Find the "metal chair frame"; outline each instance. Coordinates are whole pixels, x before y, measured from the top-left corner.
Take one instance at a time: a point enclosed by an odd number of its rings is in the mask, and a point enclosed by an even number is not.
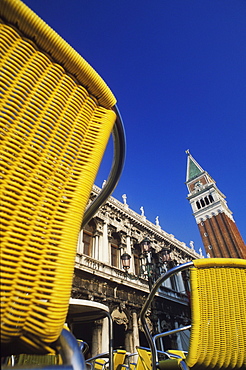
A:
[[[158,362],[158,353],[155,342],[161,334],[157,334],[155,337],[155,341],[152,337],[145,318],[146,313],[150,306],[161,284],[166,280],[177,273],[185,270],[188,268],[193,266],[193,262],[192,261],[186,263],[182,265],[177,266],[166,272],[166,273],[159,277],[159,278],[155,283],[151,291],[144,304],[140,313],[140,318],[146,337],[152,353],[152,370],[156,370]]]
[[[97,302],[77,299],[70,299],[70,308],[77,305],[77,310],[78,312],[70,314],[70,311],[68,311],[67,321],[73,328],[73,324],[80,322],[82,323],[86,321],[87,322],[98,320],[107,317],[108,321],[109,340],[108,347],[109,348],[107,354],[108,360],[109,358],[108,365],[109,369],[112,370],[113,368],[113,321],[109,311],[108,307],[101,304]],[[98,359],[103,356],[97,356]],[[82,311],[80,314],[80,306]]]
[[[113,108],[116,114],[116,121],[113,128],[112,134],[114,145],[114,156],[112,166],[107,180],[105,185],[101,191],[95,199],[90,205],[85,212],[82,224],[81,229],[88,223],[95,214],[100,206],[102,206],[110,195],[111,195],[117,185],[124,167],[126,147],[126,143],[125,135],[124,126],[120,112],[116,104]]]
[[[183,369],[189,369],[189,366],[196,366],[196,360],[199,359],[198,367],[202,362],[203,366],[207,366],[207,363],[218,364],[217,366],[228,368],[228,364],[235,363],[237,367],[242,364],[242,368],[246,368],[246,360],[245,345],[243,341],[245,337],[245,318],[242,311],[245,306],[245,301],[241,301],[246,298],[244,293],[245,277],[245,260],[233,259],[214,258],[214,259],[191,261],[171,269],[161,276],[154,285],[142,308],[140,315],[141,322],[152,353],[152,369],[155,370],[159,367],[158,351],[156,345],[157,339],[168,335],[177,333],[191,328],[191,341],[192,345],[189,350],[187,360],[188,364],[179,356],[175,354],[164,352],[168,357],[180,359],[179,366]],[[164,333],[157,334],[152,337],[146,321],[146,313],[150,306],[161,284],[171,276],[192,267],[196,268],[192,271],[193,283],[191,293],[193,296],[192,305],[192,317],[195,316],[193,323],[194,329],[192,332],[192,325],[175,329]],[[204,362],[204,352],[201,350],[202,358],[196,356],[197,338],[199,338],[198,333],[206,337],[206,344],[209,337],[208,325],[204,326],[203,316],[197,316],[196,305],[199,299],[198,312],[203,307],[202,302],[204,302],[203,297],[206,301],[207,294],[211,295],[211,313],[215,308],[215,318],[217,318],[212,327],[212,321],[210,326],[214,329],[214,325],[222,325],[224,316],[221,316],[224,309],[228,307],[227,301],[229,294],[235,287],[229,279],[228,282],[228,293],[225,293],[225,303],[221,303],[220,310],[217,306],[217,299],[220,295],[221,289],[223,289],[223,279],[218,286],[218,290],[213,301],[213,282],[220,277],[226,277],[226,269],[232,268],[230,275],[234,282],[239,281],[238,290],[235,290],[235,298],[232,303],[237,311],[235,314],[235,321],[231,309],[227,309],[230,313],[234,332],[241,333],[241,336],[237,335],[233,348],[228,342],[227,344],[231,350],[230,355],[228,351],[228,358],[225,357],[225,349],[223,345],[222,360],[219,364],[220,355],[213,361],[212,353],[216,350],[218,343],[226,343],[225,329],[226,325],[221,327],[221,334],[222,342],[215,341],[212,352],[205,352],[209,354],[208,361]],[[161,363],[160,367],[166,368],[167,364]],[[197,274],[200,266],[202,274]],[[209,315],[204,318],[210,322]],[[204,315],[206,309],[199,315]],[[240,317],[242,321],[241,326],[237,323],[240,323]],[[220,270],[216,274],[216,269]],[[199,284],[197,281],[199,275]],[[203,293],[203,284],[205,284]],[[192,357],[189,357],[192,352]]]
[[[60,370],[86,370],[85,360],[75,338],[72,333],[65,329],[63,329],[58,340],[58,348],[60,348],[60,353],[63,363],[62,365],[38,366],[34,366],[30,368],[33,370]],[[22,366],[14,366],[14,370],[22,370],[26,368]],[[8,366],[3,366],[2,369],[7,370],[11,367]]]

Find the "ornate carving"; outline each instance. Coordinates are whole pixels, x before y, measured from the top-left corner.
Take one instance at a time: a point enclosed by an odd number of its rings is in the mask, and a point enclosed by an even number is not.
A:
[[[146,317],[146,322],[149,329],[150,333],[153,333],[153,325],[149,317]],[[139,330],[143,332],[144,332],[143,327],[139,318],[138,322]]]
[[[162,319],[160,325],[163,332],[166,331],[171,330],[172,327],[170,321],[163,320]],[[170,320],[170,316],[169,319]]]
[[[111,315],[113,320],[114,321],[119,325],[123,325],[125,326],[125,330],[127,330],[129,321],[125,313],[125,312],[118,308],[114,310]]]

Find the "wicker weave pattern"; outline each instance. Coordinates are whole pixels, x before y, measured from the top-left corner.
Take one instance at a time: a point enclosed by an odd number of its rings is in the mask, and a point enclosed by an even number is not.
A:
[[[193,369],[204,369],[208,367],[218,369],[241,369],[246,368],[246,269],[246,260],[237,260],[229,259],[226,260],[226,267],[223,267],[223,259],[212,259],[203,262],[200,260],[198,264],[199,268],[191,268],[192,298],[192,328],[190,346],[186,363]],[[209,266],[214,261],[219,268],[214,268]],[[238,269],[233,263],[237,261]]]
[[[0,12],[0,16],[7,20],[10,24],[14,25],[18,24],[18,29],[29,39],[34,40],[36,45],[50,55],[58,64],[63,65],[65,69],[77,79],[90,93],[98,99],[100,105],[106,108],[110,108],[116,104],[116,100],[113,94],[101,77],[94,70],[75,50],[38,16],[19,0],[1,0]]]
[[[1,144],[0,161],[2,238],[1,243],[2,286],[1,301],[1,333],[3,342],[8,342],[17,337],[39,347],[39,341],[48,343],[57,339],[65,321],[70,293],[77,240],[82,218],[97,171],[115,120],[115,113],[100,106],[95,98],[88,93],[86,89],[69,76],[61,66],[53,62],[30,42],[22,37],[11,27],[0,23],[1,50],[0,70],[4,79],[0,86],[2,96],[0,105],[1,117]]]

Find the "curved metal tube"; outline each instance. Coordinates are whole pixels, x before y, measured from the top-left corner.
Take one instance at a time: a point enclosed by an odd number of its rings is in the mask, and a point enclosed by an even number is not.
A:
[[[140,313],[140,318],[145,334],[151,350],[152,356],[152,370],[156,370],[156,366],[158,362],[158,357],[155,345],[147,324],[145,317],[146,313],[150,306],[151,302],[152,302],[159,287],[162,283],[173,275],[188,268],[193,266],[193,262],[191,261],[175,267],[171,269],[164,274],[160,276],[153,286],[151,291],[144,304]]]
[[[72,333],[65,329],[63,329],[59,338],[59,340],[61,347],[60,351],[61,355],[64,365],[68,366],[72,366],[72,370],[86,370],[85,360],[79,348],[77,341],[73,335]]]
[[[99,194],[96,198],[90,205],[85,212],[81,228],[90,221],[98,209],[107,199],[111,194],[115,188],[118,182],[122,172],[124,166],[126,146],[125,141],[125,133],[121,115],[116,105],[113,109],[117,115],[115,124],[114,125],[112,133],[114,144],[114,155],[113,162],[108,179],[105,185]]]

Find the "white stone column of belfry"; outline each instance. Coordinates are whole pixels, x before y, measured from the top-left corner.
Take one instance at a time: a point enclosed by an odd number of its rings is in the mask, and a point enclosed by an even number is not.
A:
[[[92,334],[92,340],[91,355],[92,357],[100,353],[102,353],[102,323],[101,325],[100,321],[96,321],[94,325],[94,328]]]
[[[136,351],[136,347],[140,345],[139,336],[138,320],[137,313],[135,312],[132,313],[132,317],[133,323],[132,321],[133,329],[133,349],[134,353]]]
[[[109,350],[109,322],[107,317],[102,320],[101,341],[102,339],[101,346],[101,351],[97,353],[101,353],[108,352]]]
[[[77,246],[77,253],[79,253],[79,254],[83,253],[83,230],[81,230],[79,234]]]
[[[130,267],[128,271],[130,273],[134,273],[134,259],[131,252],[131,239],[129,235],[127,235],[126,238],[126,253],[127,253],[131,256],[130,263]]]
[[[109,263],[109,249],[108,232],[108,222],[104,222],[103,227],[103,235],[101,241],[102,239],[102,245],[99,245],[99,260],[102,262]]]

